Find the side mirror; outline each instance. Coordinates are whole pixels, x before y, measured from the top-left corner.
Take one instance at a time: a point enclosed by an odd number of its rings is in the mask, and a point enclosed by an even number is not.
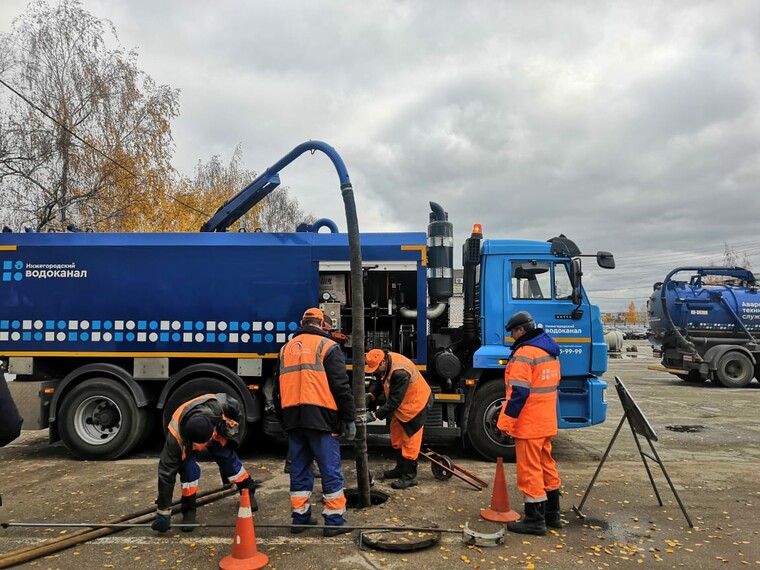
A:
[[[579,288],[581,284],[582,268],[581,262],[580,258],[573,258],[571,264],[571,280],[573,289]]]
[[[599,267],[606,269],[615,269],[615,262],[613,254],[609,252],[602,251],[598,251],[596,256]]]
[[[572,294],[571,299],[574,304],[580,305],[582,301],[581,283],[582,281],[582,267],[580,258],[573,258],[571,264],[571,270]]]

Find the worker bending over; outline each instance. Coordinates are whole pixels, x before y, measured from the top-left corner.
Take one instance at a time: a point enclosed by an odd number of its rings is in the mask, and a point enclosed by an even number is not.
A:
[[[391,444],[395,452],[396,464],[394,468],[383,473],[385,479],[398,478],[391,486],[396,489],[403,489],[417,485],[417,461],[420,451],[428,409],[432,403],[432,394],[429,385],[411,360],[400,354],[373,348],[365,355],[365,372],[374,374],[375,378],[371,384],[367,396],[368,404],[367,421],[390,419]],[[383,392],[386,401],[379,406],[379,398]]]
[[[261,484],[250,477],[234,449],[239,445],[240,433],[239,422],[243,420],[242,408],[237,400],[224,393],[200,395],[179,406],[173,415],[168,427],[168,433],[164,447],[159,459],[157,514],[152,526],[153,530],[163,533],[170,529],[172,498],[177,472],[180,476],[182,524],[196,524],[196,498],[201,471],[195,457],[198,451],[208,450],[218,465],[223,481],[235,484],[239,490],[250,489],[252,510],[256,511],[258,507],[254,496],[255,488]],[[195,527],[183,526],[181,530],[189,532]]]

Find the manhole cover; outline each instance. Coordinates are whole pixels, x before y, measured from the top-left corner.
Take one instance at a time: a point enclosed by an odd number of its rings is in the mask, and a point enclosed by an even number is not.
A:
[[[702,431],[705,427],[702,425],[669,425],[665,426],[667,430],[684,433],[693,433]]]
[[[413,521],[406,521],[411,526],[421,529],[431,528],[428,530],[400,530],[396,531],[391,529],[361,532],[360,537],[360,545],[366,545],[372,548],[381,550],[407,552],[421,550],[439,543],[441,538],[441,532],[435,529],[436,524],[426,520]]]

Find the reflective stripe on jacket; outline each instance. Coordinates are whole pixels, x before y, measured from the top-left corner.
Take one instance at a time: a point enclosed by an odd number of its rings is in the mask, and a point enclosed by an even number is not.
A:
[[[180,431],[180,427],[185,416],[194,408],[211,400],[217,399],[215,394],[205,394],[192,399],[183,404],[176,409],[168,425],[168,430],[175,439],[182,450],[182,462],[187,458],[187,448],[183,441]],[[208,445],[208,441],[204,444],[192,444],[193,450],[202,450]],[[217,435],[215,430],[213,436]],[[221,443],[223,446],[226,442]]]
[[[505,370],[506,401],[498,419],[497,427],[516,438],[527,439],[554,436],[557,432],[557,391],[561,376],[559,358],[536,346],[522,345],[511,356]]]
[[[330,389],[324,366],[324,359],[328,350],[338,343],[325,337],[307,334],[302,334],[290,341],[280,350],[280,368],[279,372],[281,405],[284,410],[292,406],[313,405],[335,411],[338,409],[333,395]]]

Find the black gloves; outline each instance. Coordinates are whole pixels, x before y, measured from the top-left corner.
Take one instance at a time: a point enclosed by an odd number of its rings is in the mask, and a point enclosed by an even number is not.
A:
[[[237,487],[241,494],[244,489],[249,489],[249,495],[251,506],[251,512],[258,512],[258,505],[255,496],[255,490],[262,485],[262,481],[250,478],[250,477],[239,483],[235,483]]]
[[[344,423],[344,429],[343,436],[345,440],[350,441],[355,440],[356,436],[356,423],[353,421]]]
[[[238,490],[241,491],[244,489],[249,489],[250,493],[254,493],[257,488],[262,486],[263,482],[259,480],[254,479],[250,477],[236,484]]]

